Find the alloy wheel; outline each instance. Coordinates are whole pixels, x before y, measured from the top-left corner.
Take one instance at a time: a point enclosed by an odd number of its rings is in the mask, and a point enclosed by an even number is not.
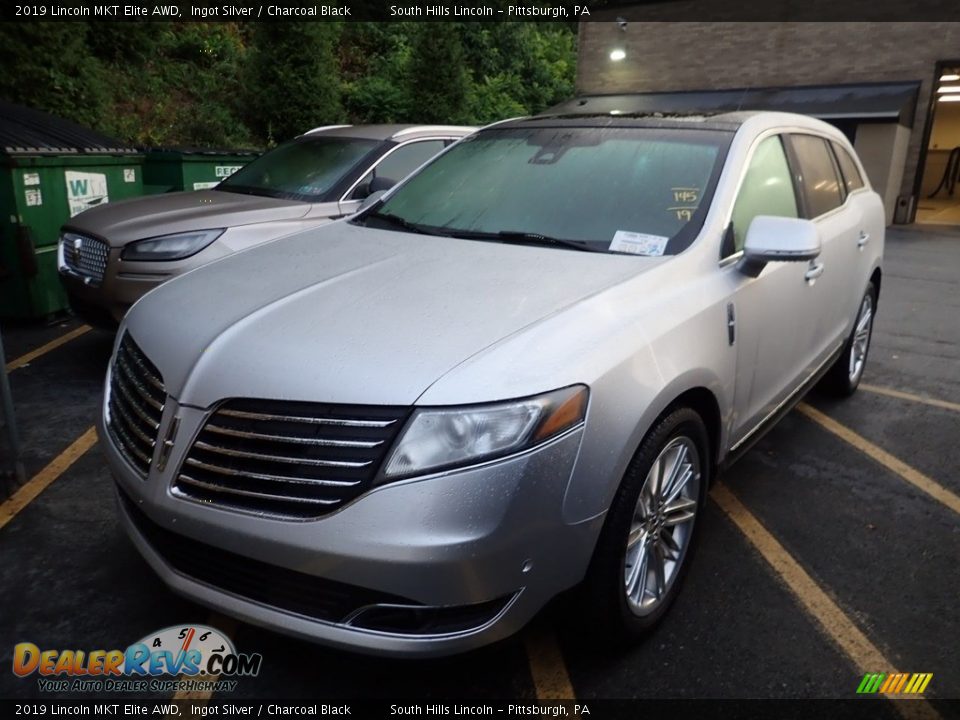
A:
[[[871,332],[873,316],[873,303],[872,296],[868,293],[863,298],[857,318],[849,356],[849,379],[851,383],[856,383],[863,370],[865,364]]]
[[[624,564],[624,587],[628,606],[635,615],[642,616],[650,614],[662,603],[678,574],[690,543],[699,500],[701,474],[699,454],[693,440],[681,435],[673,439],[662,449],[648,472],[635,507],[627,540]]]

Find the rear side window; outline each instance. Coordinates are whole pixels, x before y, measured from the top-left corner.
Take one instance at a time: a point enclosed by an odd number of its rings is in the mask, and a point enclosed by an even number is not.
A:
[[[375,174],[379,177],[385,177],[397,182],[401,180],[442,150],[444,146],[444,140],[430,140],[411,143],[399,148],[387,156],[375,169]]]
[[[848,193],[863,188],[865,184],[856,163],[846,149],[837,143],[831,143],[842,174],[846,189]]]
[[[444,148],[445,140],[438,139],[413,142],[398,148],[385,157],[382,161],[365,176],[348,199],[363,199],[369,194],[370,182],[374,177],[389,180],[394,184],[402,180],[421,165],[425,163]]]
[[[759,215],[767,215],[798,218],[798,209],[790,171],[780,136],[773,136],[762,141],[755,150],[734,205],[732,219],[734,247],[726,246],[722,255],[726,256],[742,250],[748,228],[753,218]]]
[[[812,135],[792,135],[790,139],[797,160],[800,185],[806,200],[807,217],[812,219],[838,208],[843,202],[845,193],[841,188],[840,180],[826,140]]]

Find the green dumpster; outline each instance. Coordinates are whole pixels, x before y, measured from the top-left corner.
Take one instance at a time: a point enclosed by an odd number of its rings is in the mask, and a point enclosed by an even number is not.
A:
[[[257,157],[259,153],[252,151],[233,151],[174,148],[146,150],[144,165],[144,189],[147,194],[208,189],[214,186]]]
[[[47,114],[0,101],[0,318],[45,318],[68,308],[67,298],[59,280],[57,266],[57,245],[60,226],[71,217],[88,208],[107,202],[143,195],[142,155],[135,150],[87,129]]]

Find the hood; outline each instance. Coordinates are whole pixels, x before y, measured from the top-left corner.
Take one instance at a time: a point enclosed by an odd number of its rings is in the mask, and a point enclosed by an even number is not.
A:
[[[104,238],[114,248],[136,240],[187,231],[296,219],[306,215],[312,207],[309,203],[210,190],[202,190],[162,194],[109,203],[82,212],[65,223],[65,227]]]
[[[182,403],[203,408],[230,396],[361,404],[412,404],[429,386],[458,364],[493,344],[585,298],[669,260],[454,239],[363,228],[340,221],[246,250],[176,278],[148,294],[127,315],[125,328],[162,373],[168,392]]]

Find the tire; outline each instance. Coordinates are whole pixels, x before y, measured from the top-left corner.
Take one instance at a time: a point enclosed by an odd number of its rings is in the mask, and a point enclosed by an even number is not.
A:
[[[866,363],[872,334],[873,320],[875,316],[877,304],[877,292],[871,281],[867,286],[858,308],[853,327],[840,355],[824,376],[819,386],[827,393],[837,397],[848,397],[855,392],[861,381]]]
[[[711,468],[707,430],[701,417],[690,408],[680,407],[667,411],[645,437],[626,472],[609,510],[580,594],[581,608],[593,626],[609,639],[638,640],[655,627],[667,612],[678,593],[695,548],[700,510],[704,506]],[[659,460],[659,470],[667,472],[667,484],[678,476],[670,475],[672,465],[683,465],[681,454],[685,452],[690,474],[678,497],[665,505],[666,513],[650,512],[656,475],[651,472]],[[658,563],[667,552],[674,556]],[[673,540],[673,549],[666,540],[667,535]],[[679,522],[688,512],[691,517]]]

